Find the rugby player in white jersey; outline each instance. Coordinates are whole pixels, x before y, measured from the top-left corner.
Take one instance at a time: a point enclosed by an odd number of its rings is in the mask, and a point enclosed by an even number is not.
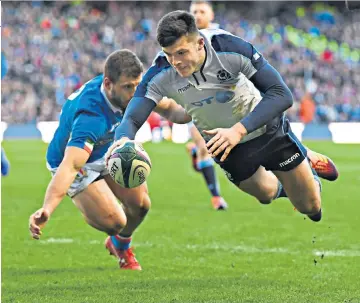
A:
[[[136,133],[160,100],[165,96],[173,99],[184,108],[207,143],[209,151],[215,160],[226,173],[229,180],[243,191],[255,197],[262,203],[268,203],[280,197],[288,197],[297,210],[316,222],[321,220],[321,184],[316,172],[312,169],[307,157],[307,151],[291,130],[290,124],[283,113],[293,104],[292,94],[280,75],[255,48],[252,44],[223,30],[198,30],[193,16],[185,11],[175,11],[165,15],[159,22],[157,29],[157,39],[163,50],[155,59],[153,64],[144,76],[127,108],[124,118],[115,132],[116,142],[108,149],[107,158],[112,149],[126,140],[134,139]]]
[[[189,125],[190,134],[193,141],[187,144],[187,151],[191,158],[193,167],[195,171],[202,172],[206,181],[208,187],[213,197],[211,200],[212,204],[215,209],[227,209],[227,204],[224,199],[220,196],[220,192],[216,177],[216,173],[204,140],[192,122]],[[212,5],[209,1],[200,0],[198,1],[193,1],[190,6],[190,13],[194,16],[198,29],[218,29],[220,24],[213,23],[214,17],[214,13]],[[319,176],[332,180],[336,177],[336,170],[332,161],[325,156],[308,149],[308,158],[309,158],[313,167],[317,172]],[[333,175],[329,176],[329,172],[333,172]]]
[[[208,1],[202,0],[197,1],[193,1],[190,6],[190,12],[194,15],[196,23],[198,29],[219,29],[219,24],[213,22],[214,18],[214,13],[212,4]],[[330,181],[334,181],[338,176],[337,170],[333,162],[327,157],[323,155],[311,150],[305,146],[308,153],[308,157],[311,162],[312,166],[320,177]],[[200,155],[204,155],[205,151],[207,153],[207,149],[205,150],[204,147],[206,147],[205,142],[200,134],[197,130],[195,126],[191,123],[192,126],[190,130],[192,139],[194,140],[194,143],[190,142],[187,146],[188,152],[191,155],[194,169],[196,169],[196,165],[197,159],[201,160]]]

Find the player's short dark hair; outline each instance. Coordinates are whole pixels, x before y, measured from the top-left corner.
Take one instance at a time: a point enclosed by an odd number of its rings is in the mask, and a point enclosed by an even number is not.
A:
[[[124,49],[115,51],[108,56],[105,62],[104,71],[104,76],[109,77],[110,81],[114,83],[118,81],[121,75],[124,75],[128,77],[137,78],[143,71],[143,65],[139,58],[131,51],[127,49]]]
[[[162,47],[166,47],[174,44],[177,40],[183,36],[190,34],[198,33],[198,31],[194,17],[189,13],[185,11],[177,10],[179,11],[174,11],[169,13],[162,17],[158,24],[157,29],[157,41]]]

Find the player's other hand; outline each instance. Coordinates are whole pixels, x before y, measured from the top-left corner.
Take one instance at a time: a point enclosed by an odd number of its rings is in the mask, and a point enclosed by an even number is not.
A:
[[[236,123],[233,127],[229,128],[218,128],[211,130],[204,130],[203,132],[208,135],[214,136],[208,141],[206,145],[210,154],[214,157],[218,155],[222,152],[224,152],[220,160],[222,163],[226,159],[230,152],[241,140],[247,133],[247,131],[244,126],[240,123]]]
[[[50,215],[49,211],[43,208],[41,208],[29,217],[29,227],[31,235],[34,239],[35,239],[39,240],[42,233],[41,231],[48,221],[50,217]]]
[[[113,150],[124,143],[124,142],[129,141],[130,141],[130,139],[126,137],[124,137],[119,140],[115,141],[108,149],[105,155],[105,163],[107,164]]]

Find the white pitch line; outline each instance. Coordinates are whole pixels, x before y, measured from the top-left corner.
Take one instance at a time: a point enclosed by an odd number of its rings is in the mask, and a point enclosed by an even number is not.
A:
[[[213,244],[201,245],[191,244],[193,245],[188,244],[183,246],[176,244],[156,244],[148,242],[138,243],[136,241],[135,246],[138,247],[169,247],[177,249],[196,250],[216,250],[237,252],[252,253],[290,254],[295,255],[300,253],[297,251],[292,251],[286,248],[276,247],[271,248],[267,247],[258,247],[242,245],[237,245],[233,246],[229,245]],[[335,257],[360,257],[360,250],[313,250],[312,253],[314,256]],[[99,245],[104,242],[96,240],[92,240],[88,242],[76,240],[69,238],[50,238],[45,240],[40,240],[39,243],[46,244],[71,244],[73,243],[82,244]]]
[[[325,250],[323,251],[313,251],[313,254],[317,256],[321,256],[323,255],[329,257],[360,257],[360,251],[352,250],[343,250],[335,251],[329,250]]]
[[[176,248],[185,248],[191,250],[197,250],[201,249],[212,250],[220,250],[233,251],[237,251],[249,253],[269,253],[290,254],[294,254],[294,252],[292,252],[285,248],[262,248],[250,246],[242,245],[238,245],[234,246],[228,245],[214,244],[210,244],[208,245],[185,245],[184,247],[176,245]]]
[[[76,242],[73,240],[75,239],[63,238],[49,238],[49,239],[38,241],[42,244],[56,243],[59,244],[68,244]]]

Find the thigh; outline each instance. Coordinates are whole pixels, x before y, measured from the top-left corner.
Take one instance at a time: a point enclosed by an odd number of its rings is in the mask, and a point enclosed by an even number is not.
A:
[[[240,144],[233,148],[226,160],[220,163],[221,154],[214,158],[215,162],[223,169],[228,179],[237,186],[244,180],[248,179],[256,173],[260,166],[260,160],[256,157],[250,156],[249,154],[248,143],[243,143],[245,144]]]
[[[117,199],[105,181],[106,180],[100,180],[91,184],[85,189],[79,193],[75,195],[72,199],[74,203],[86,218],[88,222],[92,222],[95,226],[107,226],[112,225],[116,222],[121,224],[126,222],[126,217],[124,212],[122,208]]]
[[[274,136],[270,139],[266,147],[262,152],[262,159],[261,163],[267,170],[276,171],[289,171],[297,167],[307,157],[307,153],[306,149],[302,144],[297,138],[291,130],[290,124],[288,120],[284,116],[281,120],[280,125]]]
[[[260,166],[256,172],[249,178],[243,181],[238,185],[239,189],[257,198],[261,202],[266,203],[270,203],[270,202],[276,194],[278,190],[278,180],[276,176],[270,171],[266,171],[264,167]]]
[[[148,188],[146,182],[139,186],[134,188],[124,188],[119,185],[113,181],[109,174],[103,176],[106,183],[114,195],[128,208],[134,208],[143,207],[150,208],[150,201],[148,197]]]
[[[106,168],[104,159],[100,159],[90,163],[86,163],[79,171],[75,177],[73,182],[67,192],[67,195],[72,198],[80,193],[89,187],[93,183],[98,180],[101,179],[103,174],[107,174],[108,172]],[[53,168],[46,162],[47,169],[51,172],[52,176],[54,176],[58,168],[57,166]]]
[[[321,200],[320,196],[320,192],[319,183],[315,179],[307,159],[304,159],[299,165],[292,169],[288,171],[273,171],[282,184],[287,195],[290,200],[295,207],[300,211],[306,213],[311,213],[313,210],[313,208],[319,208]]]

